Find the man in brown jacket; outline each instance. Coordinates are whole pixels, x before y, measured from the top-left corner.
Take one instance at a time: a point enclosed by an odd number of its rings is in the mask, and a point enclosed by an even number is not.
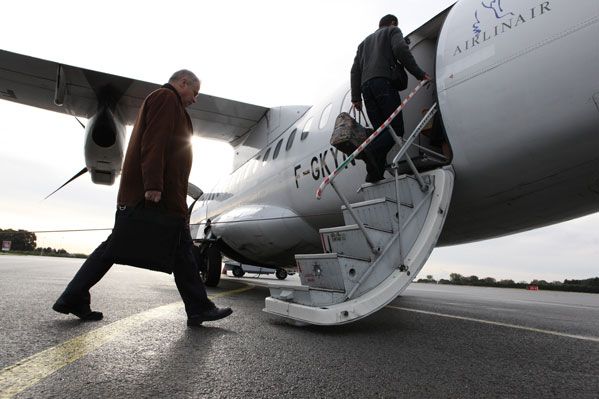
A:
[[[191,71],[181,70],[172,75],[168,83],[152,93],[146,98],[139,112],[132,132],[124,162],[117,201],[119,208],[135,206],[143,201],[158,202],[169,212],[182,216],[187,217],[187,207],[186,200],[188,181],[192,163],[191,139],[193,131],[191,120],[185,108],[194,103],[200,89],[200,81]],[[199,276],[195,258],[192,251],[193,245],[188,225],[185,225],[173,270],[176,285],[183,300],[188,318],[187,326],[199,326],[204,321],[216,320],[229,316],[233,311],[229,308],[217,308],[207,296],[205,288]],[[91,311],[89,289],[98,282],[113,264],[102,257],[107,242],[105,241],[89,256],[68,286],[53,306],[54,311],[67,314],[71,313],[84,320],[101,320],[103,316],[101,312]]]

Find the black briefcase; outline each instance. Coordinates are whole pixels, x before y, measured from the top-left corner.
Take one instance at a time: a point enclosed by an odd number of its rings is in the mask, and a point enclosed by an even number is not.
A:
[[[142,203],[134,207],[119,207],[116,213],[114,228],[107,241],[107,245],[103,255],[104,259],[115,263],[129,265],[172,274],[176,253],[186,219],[183,217],[171,214],[159,207],[147,207]]]

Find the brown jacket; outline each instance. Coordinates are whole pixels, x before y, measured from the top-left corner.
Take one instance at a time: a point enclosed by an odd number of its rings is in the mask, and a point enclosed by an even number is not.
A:
[[[186,200],[188,181],[192,163],[192,154],[191,139],[193,130],[190,118],[183,105],[179,95],[173,87],[167,84],[153,92],[144,100],[137,117],[128,146],[124,162],[117,201],[118,205],[135,206],[144,200],[145,192],[149,190],[161,191],[162,195],[160,203],[169,211],[183,216],[187,216],[187,205]]]

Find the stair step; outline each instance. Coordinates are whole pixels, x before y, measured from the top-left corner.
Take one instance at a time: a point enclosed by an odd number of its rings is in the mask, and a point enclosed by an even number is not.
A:
[[[321,325],[338,325],[352,322],[372,314],[397,298],[419,272],[430,255],[442,230],[452,194],[454,175],[452,167],[445,167],[423,173],[422,178],[429,187],[423,192],[417,181],[409,176],[402,176],[400,183],[399,208],[396,199],[395,179],[389,179],[380,183],[363,185],[361,190],[366,200],[352,205],[352,211],[367,225],[366,232],[386,243],[382,251],[371,261],[354,257],[365,255],[354,247],[365,244],[365,239],[354,235],[360,233],[347,209],[342,209],[347,226],[324,229],[320,231],[325,251],[346,251],[343,255],[336,252],[295,256],[303,288],[283,287],[271,287],[271,296],[265,299],[265,312],[283,317],[296,323],[305,323]]]
[[[375,183],[364,183],[358,191],[362,193],[365,200],[370,200],[380,198],[388,198],[394,200],[396,200],[395,178],[392,177]],[[399,185],[400,196],[402,203],[412,203],[412,197],[410,191],[415,184],[419,188],[417,180],[413,176],[407,175],[402,175],[398,177],[400,181],[404,180],[406,181]]]
[[[310,287],[312,289],[321,289],[339,292],[349,292],[358,281],[364,272],[371,265],[369,261],[335,253],[325,253],[321,254],[297,255],[295,257],[302,285]]]
[[[397,206],[396,201],[385,198],[378,198],[357,203],[351,204],[352,208],[362,222],[369,227],[391,232],[396,232],[398,227]],[[344,220],[347,225],[355,224],[356,222],[345,206],[342,206]],[[401,209],[402,213],[408,212],[412,205],[402,203]]]
[[[352,225],[320,229],[321,240],[323,244],[323,248],[326,253],[336,253],[340,255],[349,256],[358,259],[369,261],[373,256],[372,250],[368,245],[364,235],[357,224]],[[380,229],[369,226],[365,226],[368,236],[379,253],[392,237],[392,231]]]

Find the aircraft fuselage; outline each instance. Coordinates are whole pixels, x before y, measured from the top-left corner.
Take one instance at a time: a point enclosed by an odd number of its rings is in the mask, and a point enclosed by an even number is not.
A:
[[[404,111],[406,131],[410,132],[421,118],[423,110],[438,101],[446,138],[452,150],[451,164],[455,173],[454,194],[439,245],[457,244],[509,234],[566,220],[599,210],[599,55],[596,42],[599,32],[599,8],[595,0],[580,0],[574,5],[564,0],[506,0],[489,3],[469,0],[460,2],[410,35],[413,53],[423,69],[434,73],[435,88],[423,89]],[[349,64],[348,83],[328,98],[311,108],[264,148],[254,148],[254,155],[219,184],[197,204],[192,219],[201,236],[206,220],[210,219],[212,232],[245,257],[265,264],[292,265],[294,253],[321,252],[318,229],[342,224],[341,201],[329,187],[320,201],[315,198],[315,192],[322,179],[344,160],[344,155],[329,145],[329,140],[337,113],[349,110]],[[366,175],[363,161],[349,164],[336,181],[338,188],[352,201],[358,200],[356,192]],[[408,91],[418,83],[411,77]]]

